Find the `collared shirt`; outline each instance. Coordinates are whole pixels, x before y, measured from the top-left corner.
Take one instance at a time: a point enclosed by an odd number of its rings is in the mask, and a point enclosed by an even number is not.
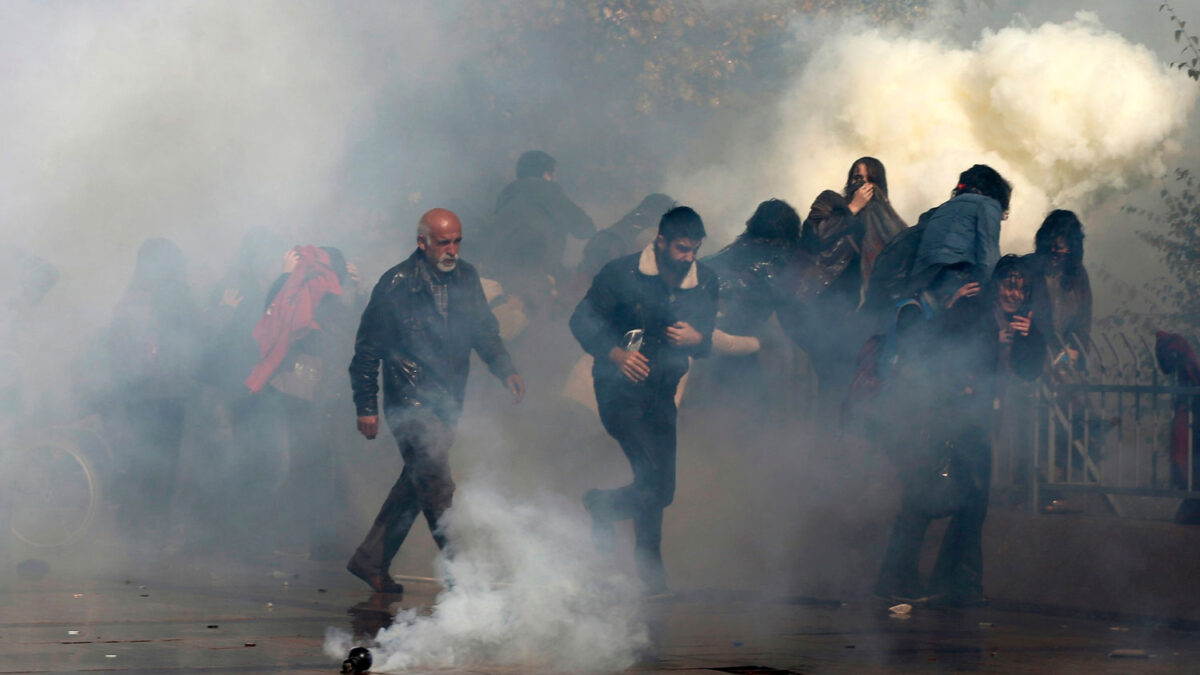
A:
[[[428,283],[434,298],[437,309],[444,320],[448,318],[449,302],[448,286],[447,281],[443,276],[432,269],[432,265],[422,256],[422,264],[418,265],[417,268],[423,276],[424,281]]]

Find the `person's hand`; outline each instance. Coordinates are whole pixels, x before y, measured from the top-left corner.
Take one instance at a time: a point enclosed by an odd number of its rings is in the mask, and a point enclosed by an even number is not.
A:
[[[875,186],[871,183],[865,183],[856,190],[850,202],[849,207],[852,213],[857,214],[873,198]]]
[[[353,263],[348,262],[346,265],[347,275],[350,281],[357,285],[361,284],[361,276],[358,267]]]
[[[293,249],[285,253],[283,257],[283,274],[290,274],[299,263],[299,253]]]
[[[358,430],[363,436],[369,440],[374,439],[378,432],[378,424],[379,420],[378,415],[373,415],[369,416],[361,416],[357,417],[357,426]]]
[[[514,400],[514,404],[522,402],[525,392],[525,386],[521,377],[514,373],[506,378],[505,383],[512,395]]]
[[[949,309],[959,300],[965,297],[973,297],[977,295],[981,292],[981,284],[978,282],[971,282],[960,287],[946,303],[944,308]]]
[[[1011,330],[1024,336],[1028,335],[1031,327],[1032,311],[1025,316],[1015,315],[1009,324]]]
[[[648,359],[640,352],[625,350],[619,347],[614,347],[609,354],[609,358],[629,380],[636,383],[644,381],[650,374]]]
[[[686,322],[678,321],[666,328],[666,335],[669,343],[675,346],[693,346],[701,343],[703,337],[696,329]]]
[[[236,288],[226,288],[223,293],[219,306],[226,306],[235,310],[244,299],[243,297]]]

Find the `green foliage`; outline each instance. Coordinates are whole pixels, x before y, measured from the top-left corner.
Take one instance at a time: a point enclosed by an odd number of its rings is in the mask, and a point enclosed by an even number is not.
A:
[[[465,7],[465,25],[486,26],[495,38],[487,47],[487,61],[496,72],[526,66],[541,56],[535,46],[547,44],[571,48],[554,52],[569,57],[558,65],[581,77],[623,78],[631,86],[630,107],[638,114],[661,112],[663,107],[681,103],[689,106],[716,107],[739,102],[739,76],[754,74],[756,53],[787,40],[789,24],[798,17],[840,14],[861,15],[874,22],[910,25],[927,15],[933,0],[748,0],[717,4],[700,0],[474,0]]]
[[[1167,277],[1146,284],[1139,290],[1110,278],[1120,295],[1126,296],[1122,305],[1127,308],[1117,314],[1119,322],[1145,323],[1152,322],[1155,328],[1166,327],[1195,330],[1200,329],[1200,200],[1197,196],[1196,176],[1189,169],[1175,169],[1174,184],[1165,184],[1160,193],[1162,209],[1155,211],[1127,206],[1122,210],[1157,226],[1153,232],[1141,231],[1138,236],[1159,252]]]
[[[1158,280],[1143,285],[1140,289],[1104,273],[1099,274],[1119,296],[1123,308],[1107,320],[1116,325],[1130,324],[1142,329],[1165,329],[1194,332],[1200,328],[1200,199],[1197,194],[1196,179],[1190,169],[1178,168],[1173,172],[1174,183],[1165,182],[1160,192],[1162,210],[1152,210],[1125,206],[1123,211],[1155,226],[1154,231],[1141,231],[1137,235],[1159,253],[1166,275]],[[1200,82],[1200,39],[1187,32],[1186,21],[1180,19],[1169,3],[1163,1],[1158,10],[1166,13],[1177,27],[1174,33],[1175,42],[1184,44],[1181,53],[1184,59],[1169,65],[1184,71],[1191,78]]]
[[[1168,13],[1171,20],[1177,27],[1174,33],[1174,39],[1177,44],[1183,44],[1180,54],[1182,60],[1171,62],[1170,66],[1182,70],[1186,70],[1187,75],[1194,80],[1200,81],[1200,38],[1189,33],[1186,28],[1186,22],[1178,17],[1175,11],[1166,1],[1159,6],[1159,11]]]

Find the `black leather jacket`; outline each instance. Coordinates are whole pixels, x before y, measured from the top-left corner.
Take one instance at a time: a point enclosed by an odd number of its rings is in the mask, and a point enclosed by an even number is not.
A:
[[[726,333],[742,336],[758,336],[771,315],[793,299],[784,282],[786,272],[804,254],[797,245],[791,245],[785,241],[743,236],[703,261],[720,276],[720,311],[717,318],[717,326]]]
[[[391,415],[408,408],[426,406],[452,424],[461,412],[469,370],[471,348],[476,351],[494,375],[502,380],[516,373],[510,357],[499,335],[498,323],[487,304],[478,275],[473,266],[460,260],[454,270],[447,275],[449,315],[445,318],[439,313],[428,277],[417,266],[427,264],[418,249],[406,260],[387,271],[376,285],[361,319],[349,372],[358,416],[378,415],[378,370],[383,363],[384,413]]]

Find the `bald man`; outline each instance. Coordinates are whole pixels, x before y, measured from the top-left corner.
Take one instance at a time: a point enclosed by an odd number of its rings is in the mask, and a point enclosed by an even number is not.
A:
[[[475,268],[458,258],[463,229],[457,216],[447,209],[432,209],[423,215],[417,227],[417,249],[404,261],[387,271],[376,284],[358,329],[354,356],[349,369],[356,408],[358,429],[368,440],[376,437],[379,428],[378,373],[383,364],[384,417],[398,443],[405,466],[366,536],[346,568],[377,592],[400,593],[403,587],[389,576],[390,565],[418,514],[423,511],[438,547],[445,548],[446,538],[439,526],[441,517],[451,504],[455,485],[451,477],[448,459],[454,428],[461,411],[470,363],[470,351],[474,349],[496,377],[503,381],[517,403],[524,397],[524,386],[501,339],[497,321],[490,310]]]

